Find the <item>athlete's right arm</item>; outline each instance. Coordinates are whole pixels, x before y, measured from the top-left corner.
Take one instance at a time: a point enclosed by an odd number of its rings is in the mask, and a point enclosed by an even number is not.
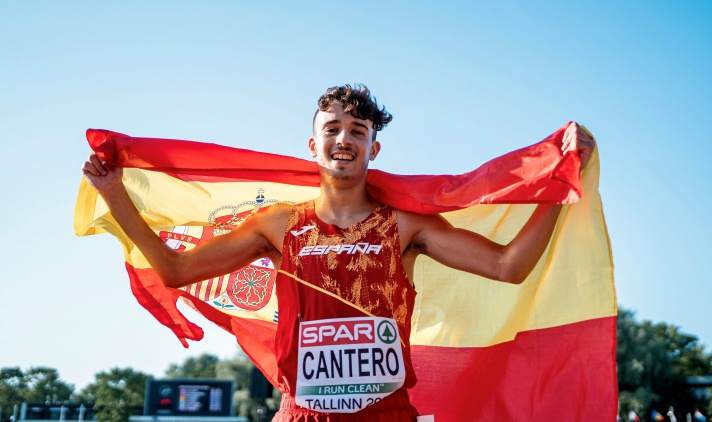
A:
[[[89,183],[104,199],[112,215],[130,239],[135,243],[166,286],[176,288],[186,286],[192,283],[229,273],[243,267],[258,258],[267,257],[279,263],[284,233],[291,207],[284,204],[274,205],[245,219],[240,225],[228,234],[214,238],[184,253],[180,253],[167,246],[153,231],[143,219],[130,198],[122,182],[122,168],[109,168],[93,153],[82,167],[83,174]]]

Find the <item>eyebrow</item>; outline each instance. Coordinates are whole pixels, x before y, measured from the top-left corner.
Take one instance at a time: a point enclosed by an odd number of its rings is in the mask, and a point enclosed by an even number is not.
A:
[[[369,127],[364,124],[357,122],[353,122],[354,125],[362,127],[366,129],[367,131]]]
[[[333,119],[322,124],[322,127],[327,125],[332,124],[341,123],[341,121],[337,119]],[[368,126],[359,122],[354,121],[353,123],[354,125],[362,127],[368,130]]]

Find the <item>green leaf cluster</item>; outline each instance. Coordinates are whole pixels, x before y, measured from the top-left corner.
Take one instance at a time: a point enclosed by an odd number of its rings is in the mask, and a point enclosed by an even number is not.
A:
[[[86,403],[94,403],[95,414],[98,421],[115,422],[123,422],[128,420],[129,416],[142,413],[144,402],[146,382],[150,376],[142,372],[129,368],[113,368],[108,371],[99,372],[95,376],[95,382],[88,385],[80,394],[80,399]]]
[[[10,367],[0,368],[0,406],[2,410],[2,421],[9,421],[15,407],[20,407],[23,402],[63,402],[73,399],[74,385],[64,382],[56,369],[42,366],[36,366],[24,371],[18,367]]]
[[[696,336],[681,332],[679,327],[667,323],[637,322],[633,311],[619,309],[617,324],[617,352],[619,403],[619,414],[626,417],[632,409],[646,421],[653,409],[665,415],[671,405],[674,409],[678,420],[684,420],[687,413],[693,413],[697,407],[708,415],[712,412],[712,405],[709,399],[698,394],[687,384],[687,376],[712,375],[712,355],[707,352]]]

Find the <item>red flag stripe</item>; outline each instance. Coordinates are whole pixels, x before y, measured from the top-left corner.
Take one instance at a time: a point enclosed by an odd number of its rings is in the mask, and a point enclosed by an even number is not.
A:
[[[415,345],[411,348],[414,367],[419,381],[410,392],[412,401],[421,414],[435,414],[435,421],[478,421],[482,422],[533,421],[585,421],[589,420],[614,421],[617,413],[617,394],[615,357],[616,339],[616,317],[607,317],[551,328],[522,332],[512,341],[482,348],[459,348]],[[446,403],[467,403],[467,406],[447,406]]]

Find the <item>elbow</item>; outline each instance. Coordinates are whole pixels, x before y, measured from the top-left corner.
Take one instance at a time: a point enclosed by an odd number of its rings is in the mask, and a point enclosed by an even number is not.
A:
[[[153,267],[161,283],[166,287],[177,288],[182,287],[181,282],[183,281],[177,275],[174,271],[168,271]]]
[[[169,273],[167,274],[159,274],[159,278],[165,287],[175,288],[179,288],[185,285],[180,278],[175,276],[174,274]]]
[[[510,284],[519,285],[523,283],[527,278],[530,274],[531,270],[515,263],[504,263],[500,265],[497,279],[502,282],[505,282]]]
[[[201,279],[196,279],[195,274],[190,274],[179,269],[179,267],[170,267],[161,271],[157,271],[159,277],[163,285],[170,288],[182,288],[190,285],[200,280]]]
[[[186,278],[186,272],[180,269],[180,258],[179,253],[175,252],[169,255],[170,258],[166,259],[159,265],[153,266],[153,267],[161,282],[165,287],[176,288],[185,287],[191,283]]]
[[[510,284],[519,285],[523,283],[526,280],[527,276],[526,274],[517,273],[514,273],[510,274],[505,274],[501,276],[499,281],[505,282]]]
[[[511,284],[518,285],[522,284],[526,279],[528,277],[525,275],[518,275],[511,277],[505,281]]]
[[[517,285],[522,284],[527,279],[537,263],[537,260],[531,259],[531,255],[523,255],[516,250],[510,248],[510,245],[504,247],[501,254],[499,255],[497,271],[499,281]]]

